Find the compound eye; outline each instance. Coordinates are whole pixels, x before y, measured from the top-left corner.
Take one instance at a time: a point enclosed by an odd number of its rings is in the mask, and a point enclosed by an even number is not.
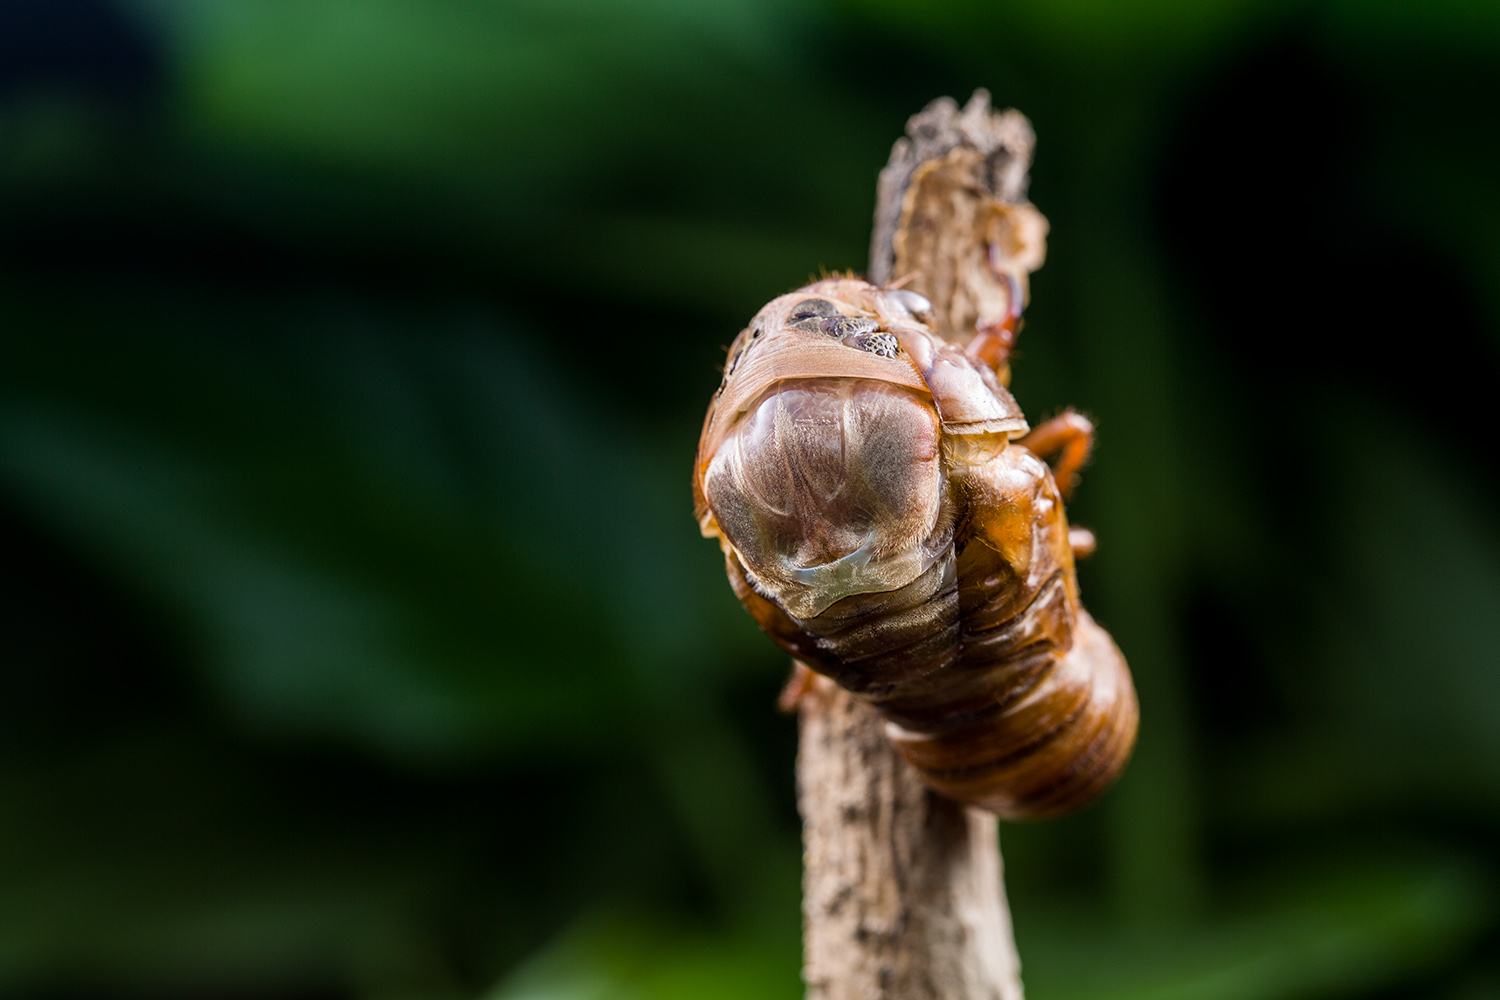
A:
[[[799,329],[821,333],[831,338],[842,339],[862,336],[879,330],[879,324],[872,319],[861,317],[847,317],[842,315],[830,317],[815,317],[793,324]]]
[[[843,315],[833,303],[826,299],[814,298],[801,301],[787,315],[787,325],[799,330],[822,334],[833,339],[862,338],[879,330],[879,323],[868,317]]]
[[[837,307],[831,302],[825,299],[813,298],[798,303],[788,315],[787,321],[792,324],[796,324],[808,320],[819,318],[831,318],[839,315]]]
[[[895,358],[900,351],[899,342],[895,336],[887,332],[877,332],[867,336],[859,337],[855,345],[864,350],[885,358]]]

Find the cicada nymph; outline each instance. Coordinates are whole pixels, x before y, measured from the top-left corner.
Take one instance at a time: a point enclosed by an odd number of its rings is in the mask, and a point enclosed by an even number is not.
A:
[[[1087,427],[1072,415],[1032,430],[1006,386],[986,329],[966,348],[942,339],[933,329],[931,307],[919,294],[833,277],[770,301],[735,340],[700,438],[694,477],[695,509],[705,535],[720,539],[731,586],[761,628],[797,660],[880,709],[895,745],[934,790],[1009,818],[1059,814],[1092,799],[1120,774],[1134,744],[1138,708],[1128,668],[1115,644],[1080,605],[1073,555],[1087,533],[1070,535],[1062,497],[1082,454],[1074,447]],[[1043,458],[1063,449],[1056,473]]]

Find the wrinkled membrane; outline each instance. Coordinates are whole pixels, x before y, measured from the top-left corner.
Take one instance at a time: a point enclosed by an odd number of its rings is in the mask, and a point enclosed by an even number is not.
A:
[[[811,618],[845,596],[898,589],[927,569],[946,546],[946,536],[938,539],[944,491],[939,418],[928,400],[902,387],[866,379],[820,378],[778,382],[733,426],[713,456],[704,479],[705,495],[722,532],[738,553],[755,585],[797,618]]]

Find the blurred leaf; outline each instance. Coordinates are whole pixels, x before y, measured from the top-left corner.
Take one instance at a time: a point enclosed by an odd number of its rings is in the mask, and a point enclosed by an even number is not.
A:
[[[204,652],[201,662],[226,697],[269,724],[355,733],[404,752],[614,740],[631,715],[620,708],[724,663],[722,634],[748,647],[755,640],[719,583],[715,558],[694,536],[685,484],[687,453],[659,460],[624,428],[609,424],[517,347],[502,350],[465,318],[435,316],[421,321],[431,332],[418,346],[366,316],[307,303],[300,320],[255,336],[222,330],[209,341],[191,331],[216,325],[210,315],[140,303],[137,333],[112,345],[60,336],[9,353],[7,404],[0,412],[0,472],[12,493],[173,611]],[[697,568],[697,576],[654,571],[663,560]],[[77,395],[80,376],[93,380],[86,401]],[[104,319],[72,319],[85,329]],[[12,316],[30,307],[13,298]]]
[[[736,928],[736,944],[728,945],[725,938],[696,929],[665,926],[656,921],[623,915],[596,914],[583,920],[559,941],[486,995],[486,1000],[690,1000],[706,997],[751,1000],[802,996],[796,935],[774,927]]]
[[[1264,873],[1239,901],[1192,928],[1146,940],[1114,926],[1100,926],[1079,915],[1052,911],[1050,918],[1018,916],[1018,936],[1029,993],[1054,998],[1110,997],[1117,1000],[1215,997],[1232,1000],[1366,995],[1382,985],[1423,981],[1423,974],[1476,944],[1485,923],[1494,917],[1492,887],[1482,870],[1457,858],[1432,858],[1419,851],[1365,851]]]

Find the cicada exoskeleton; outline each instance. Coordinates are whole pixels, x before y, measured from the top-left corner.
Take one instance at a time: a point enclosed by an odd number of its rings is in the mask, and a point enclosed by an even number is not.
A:
[[[1063,812],[1094,797],[1120,773],[1133,747],[1138,713],[1131,678],[1118,648],[1080,605],[1073,555],[1085,536],[1069,532],[1059,481],[1071,483],[1085,426],[1072,417],[1032,430],[1002,379],[1013,329],[995,325],[1017,315],[1021,290],[1012,280],[1009,301],[978,305],[999,315],[993,322],[972,322],[976,337],[964,346],[943,338],[923,296],[850,278],[831,278],[771,301],[734,341],[700,439],[694,475],[696,512],[705,535],[720,539],[731,585],[760,626],[794,658],[880,709],[893,742],[933,789],[1007,817],[1035,817]],[[1042,459],[1061,449],[1057,473]]]

